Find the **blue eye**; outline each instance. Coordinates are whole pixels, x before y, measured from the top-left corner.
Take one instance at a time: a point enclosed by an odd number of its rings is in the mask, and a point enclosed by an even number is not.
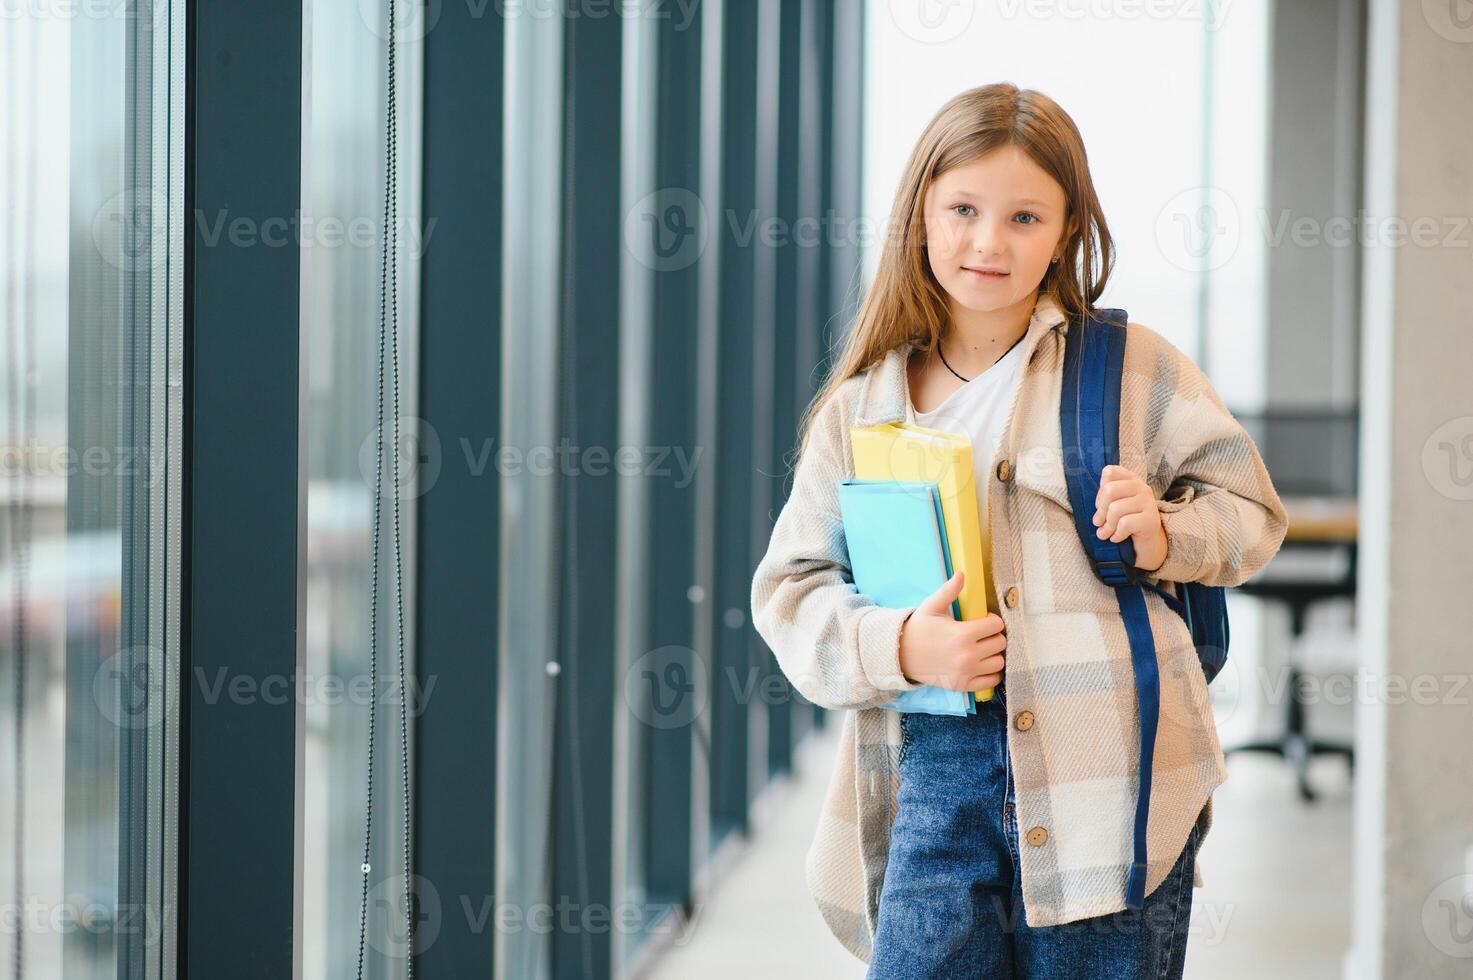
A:
[[[963,204],[954,206],[952,209],[954,213],[960,208],[972,209],[972,205]],[[973,215],[959,215],[963,217],[969,217]]]
[[[1040,220],[1037,216],[1030,212],[1020,212],[1019,215],[1020,216],[1026,215],[1034,220],[1025,223],[1028,224],[1032,224],[1036,223]]]

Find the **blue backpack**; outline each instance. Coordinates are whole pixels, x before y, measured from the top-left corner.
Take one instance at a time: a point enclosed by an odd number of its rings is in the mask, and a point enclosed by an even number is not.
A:
[[[1107,464],[1119,464],[1120,387],[1126,340],[1126,310],[1100,309],[1081,319],[1071,318],[1066,334],[1060,409],[1060,426],[1064,470],[1076,528],[1097,576],[1116,592],[1129,641],[1140,716],[1140,777],[1134,821],[1133,859],[1126,889],[1126,908],[1139,909],[1143,906],[1146,869],[1146,835],[1153,755],[1159,712],[1159,680],[1154,641],[1147,612],[1145,590],[1153,590],[1187,623],[1203,672],[1209,684],[1226,663],[1229,634],[1225,587],[1175,582],[1177,596],[1138,575],[1131,539],[1116,543],[1098,538],[1092,518],[1100,473]]]

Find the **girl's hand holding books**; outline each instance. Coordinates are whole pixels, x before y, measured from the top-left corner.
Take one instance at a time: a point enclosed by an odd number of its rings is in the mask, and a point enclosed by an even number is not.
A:
[[[1119,465],[1106,465],[1102,471],[1093,523],[1098,527],[1097,536],[1118,543],[1130,537],[1134,548],[1136,566],[1146,571],[1153,571],[1161,566],[1167,556],[1167,541],[1154,494],[1149,485],[1129,470]]]
[[[909,680],[955,691],[972,691],[992,688],[1001,682],[1005,660],[1006,635],[1002,618],[993,612],[980,619],[959,621],[952,618],[951,607],[964,586],[964,573],[958,570],[951,578],[913,610],[901,626],[899,660],[902,674]]]

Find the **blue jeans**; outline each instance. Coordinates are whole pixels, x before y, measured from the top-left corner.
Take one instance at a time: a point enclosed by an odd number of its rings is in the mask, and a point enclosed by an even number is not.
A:
[[[1014,787],[1007,744],[1008,709],[1002,685],[989,702],[978,702],[976,715],[963,717],[912,713],[901,714],[900,786],[868,977],[877,980],[921,980],[925,978],[1090,978],[1172,980],[1183,976],[1198,829],[1193,827],[1182,853],[1166,879],[1146,897],[1144,907],[1047,927],[1030,928],[1023,913]]]

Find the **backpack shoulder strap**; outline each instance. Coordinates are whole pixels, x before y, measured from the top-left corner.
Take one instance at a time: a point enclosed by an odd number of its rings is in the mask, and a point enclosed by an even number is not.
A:
[[[1129,642],[1137,697],[1140,736],[1137,797],[1133,823],[1132,861],[1126,883],[1125,906],[1133,910],[1143,908],[1147,863],[1146,832],[1160,697],[1158,666],[1142,582],[1137,581],[1134,549],[1129,539],[1116,543],[1098,538],[1092,519],[1100,474],[1106,464],[1118,463],[1120,391],[1126,335],[1126,313],[1122,309],[1095,310],[1095,315],[1072,319],[1067,328],[1060,405],[1060,429],[1065,474],[1076,530],[1097,575],[1115,590]]]
[[[1108,585],[1133,584],[1136,578],[1134,547],[1129,539],[1118,543],[1099,539],[1092,521],[1100,474],[1105,465],[1118,463],[1120,390],[1126,334],[1124,309],[1095,310],[1095,316],[1071,321],[1067,328],[1060,405],[1061,440],[1065,475],[1076,528],[1097,575]]]

